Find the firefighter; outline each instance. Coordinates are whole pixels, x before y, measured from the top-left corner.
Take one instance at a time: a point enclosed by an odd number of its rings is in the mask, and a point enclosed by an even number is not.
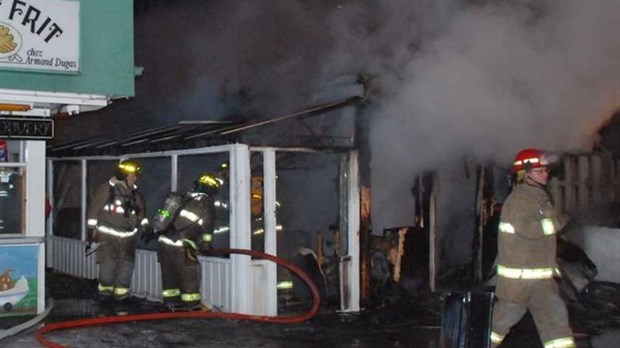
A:
[[[100,243],[97,252],[97,262],[99,266],[99,275],[98,292],[100,299],[105,300],[110,298],[121,301],[129,297],[131,279],[133,274],[135,254],[135,237],[140,227],[149,223],[145,218],[146,208],[145,202],[136,185],[141,171],[139,164],[132,160],[124,160],[119,163],[113,176],[96,190],[88,210],[88,227],[92,229],[90,240]]]
[[[229,210],[230,200],[229,193],[230,189],[229,174],[229,162],[222,162],[217,171],[218,178],[222,180],[222,184],[214,200],[216,211],[216,216],[214,224],[214,234],[220,234],[224,236],[225,241],[221,240],[222,243],[215,243],[217,248],[219,244],[228,247],[229,225]]]
[[[158,237],[158,259],[160,263],[162,276],[162,292],[164,304],[172,310],[198,310],[205,309],[201,303],[201,298],[199,276],[199,266],[197,255],[199,251],[207,251],[211,246],[215,214],[214,196],[220,189],[222,185],[222,179],[216,174],[204,172],[194,184],[194,188],[184,195],[172,193],[167,197],[162,207],[152,220],[153,231]]]
[[[250,202],[251,224],[252,237],[251,246],[252,250],[264,251],[264,231],[263,210],[264,180],[262,174],[262,167],[260,164],[252,169],[250,181]],[[215,199],[216,217],[214,228],[215,247],[223,246],[227,247],[228,243],[230,228],[229,220],[230,204],[229,189],[230,167],[228,162],[223,162],[218,169],[218,175],[224,182],[220,191]],[[276,229],[278,232],[283,230],[282,224],[277,224]],[[276,201],[276,209],[280,209],[280,203]]]
[[[521,320],[528,309],[533,318],[544,348],[559,348],[576,347],[569,324],[567,309],[558,292],[554,277],[559,274],[556,261],[556,232],[562,228],[546,187],[549,179],[549,166],[555,160],[552,156],[539,149],[527,149],[518,153],[512,165],[511,171],[515,176],[515,186],[503,205],[498,232],[498,259],[496,293],[497,301],[494,306],[491,337],[492,348],[499,346],[512,327]]]

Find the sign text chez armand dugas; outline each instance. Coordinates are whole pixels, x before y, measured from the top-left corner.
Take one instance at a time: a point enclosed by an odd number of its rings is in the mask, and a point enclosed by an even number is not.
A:
[[[9,139],[18,139],[45,140],[52,139],[54,135],[54,123],[52,119],[46,118],[18,117],[0,117],[0,139],[4,138]]]
[[[80,2],[76,1],[56,0],[0,0],[0,69],[31,70],[62,73],[79,73]]]

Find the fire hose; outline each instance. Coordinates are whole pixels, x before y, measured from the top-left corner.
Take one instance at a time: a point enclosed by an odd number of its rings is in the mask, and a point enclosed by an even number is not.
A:
[[[278,316],[268,316],[222,312],[200,311],[176,312],[162,312],[95,318],[91,318],[51,323],[41,327],[35,332],[36,339],[42,346],[53,348],[66,348],[64,346],[44,338],[44,334],[55,331],[112,324],[135,321],[147,321],[171,319],[212,318],[216,318],[234,320],[242,320],[259,321],[283,324],[295,324],[303,322],[310,319],[316,315],[319,310],[320,304],[320,299],[318,289],[312,280],[298,267],[276,256],[258,251],[241,249],[213,249],[208,252],[209,255],[220,254],[238,254],[247,255],[268,260],[274,262],[290,271],[297,276],[307,284],[310,290],[312,297],[312,306],[308,311],[300,315]]]

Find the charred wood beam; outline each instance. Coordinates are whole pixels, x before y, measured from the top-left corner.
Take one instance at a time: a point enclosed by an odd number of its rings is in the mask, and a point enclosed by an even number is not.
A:
[[[355,104],[361,101],[362,97],[355,96],[342,100],[317,106],[297,112],[262,121],[255,122],[242,126],[236,127],[232,129],[220,132],[220,134],[225,135],[238,132],[257,127],[277,122],[288,119],[306,116],[310,116],[326,112],[344,107]]]

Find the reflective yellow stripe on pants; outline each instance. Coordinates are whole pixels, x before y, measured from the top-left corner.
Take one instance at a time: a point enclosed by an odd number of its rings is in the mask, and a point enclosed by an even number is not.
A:
[[[504,339],[506,337],[495,332],[491,332],[491,334],[490,338],[492,343],[496,345],[499,345]]]
[[[575,348],[576,346],[575,342],[574,342],[573,338],[569,337],[564,337],[566,338],[561,338],[552,340],[544,343],[544,348]]]
[[[129,288],[121,287],[115,287],[114,290],[114,294],[118,296],[122,296],[128,294],[129,292]]]
[[[112,293],[114,289],[114,286],[106,286],[99,283],[98,286],[98,291],[101,292],[107,292]]]
[[[553,278],[554,268],[512,268],[501,265],[497,265],[497,274],[503,277],[513,279],[548,279]]]
[[[199,293],[188,293],[186,294],[182,294],[181,296],[181,300],[184,302],[200,301],[201,299],[201,294]]]
[[[174,297],[182,295],[180,289],[176,288],[174,289],[167,289],[162,291],[162,294],[164,298]]]

